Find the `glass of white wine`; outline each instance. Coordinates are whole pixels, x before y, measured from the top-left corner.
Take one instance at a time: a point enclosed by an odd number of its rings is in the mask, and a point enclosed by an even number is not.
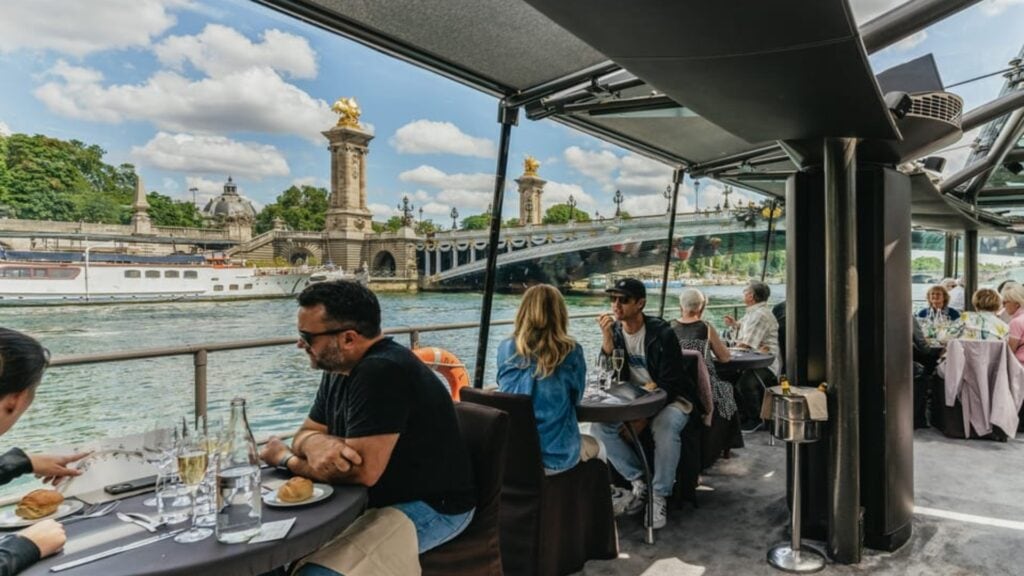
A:
[[[618,384],[621,380],[621,371],[625,363],[625,349],[617,348],[613,350],[611,359],[612,363],[612,367],[615,372],[615,383]]]
[[[212,535],[212,530],[197,526],[196,503],[197,490],[205,477],[208,465],[208,444],[201,428],[188,436],[180,439],[176,452],[179,476],[183,485],[188,489],[192,502],[192,522],[190,530],[177,535],[174,540],[180,543],[193,543],[204,539]]]

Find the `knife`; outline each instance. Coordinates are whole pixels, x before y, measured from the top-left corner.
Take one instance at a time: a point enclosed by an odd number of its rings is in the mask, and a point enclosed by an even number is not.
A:
[[[172,537],[184,531],[185,527],[169,532],[113,548],[84,557],[79,559],[50,567],[50,572],[57,572],[62,571],[80,566],[124,552],[152,544]]]

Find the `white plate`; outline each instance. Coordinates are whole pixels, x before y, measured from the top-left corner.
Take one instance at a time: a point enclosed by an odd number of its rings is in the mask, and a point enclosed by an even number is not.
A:
[[[277,489],[267,492],[263,494],[263,502],[272,507],[291,507],[302,506],[318,502],[323,500],[330,496],[333,492],[333,487],[326,484],[314,483],[312,496],[305,500],[298,502],[285,502],[278,499],[277,494]]]
[[[20,517],[15,514],[16,505],[5,508],[0,512],[0,529],[17,528],[29,526],[42,520],[51,519],[59,519],[79,511],[84,507],[84,503],[78,500],[64,500],[53,514],[36,519],[29,520]]]

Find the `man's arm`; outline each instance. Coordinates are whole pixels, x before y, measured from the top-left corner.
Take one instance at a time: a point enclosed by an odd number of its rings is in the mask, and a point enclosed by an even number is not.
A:
[[[327,434],[326,426],[307,418],[293,439],[291,451],[278,439],[272,438],[261,453],[261,458],[269,464],[277,467],[289,453],[295,456],[288,459],[286,465],[291,472],[319,481],[335,484],[346,483],[361,484],[369,487],[375,485],[386,468],[398,438],[399,434],[387,434],[347,439]]]

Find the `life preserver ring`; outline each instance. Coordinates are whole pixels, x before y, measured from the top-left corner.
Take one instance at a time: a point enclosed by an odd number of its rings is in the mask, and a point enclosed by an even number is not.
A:
[[[414,354],[429,367],[446,380],[449,386],[451,395],[454,401],[459,401],[459,393],[460,389],[469,385],[469,377],[464,365],[452,352],[436,347],[422,347],[413,350]]]

